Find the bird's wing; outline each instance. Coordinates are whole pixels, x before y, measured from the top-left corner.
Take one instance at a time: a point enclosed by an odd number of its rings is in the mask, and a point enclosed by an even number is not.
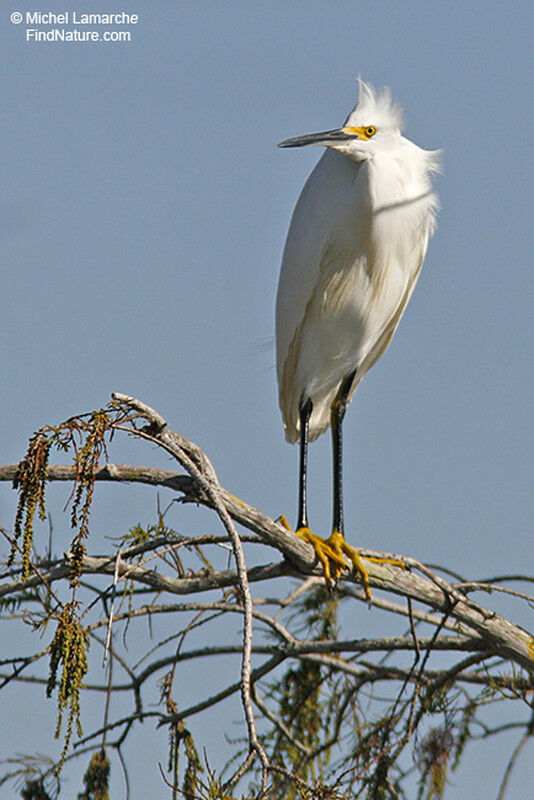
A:
[[[405,290],[399,302],[394,311],[387,321],[372,347],[360,365],[354,382],[351,388],[349,399],[352,397],[359,383],[367,371],[376,363],[386,350],[399,324],[408,302],[413,292],[419,276],[426,252],[428,241],[428,237],[423,245],[417,268],[411,274]]]
[[[318,282],[323,254],[329,244],[332,231],[335,227],[346,198],[346,191],[354,182],[360,168],[358,164],[332,150],[326,150],[310,175],[302,191],[293,213],[285,245],[278,287],[276,310],[276,340],[278,381],[282,379],[283,369],[290,345],[297,329],[304,317],[307,304],[311,297]]]

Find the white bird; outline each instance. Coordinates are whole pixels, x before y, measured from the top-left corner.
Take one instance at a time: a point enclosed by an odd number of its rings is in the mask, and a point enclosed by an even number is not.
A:
[[[369,597],[368,574],[356,549],[345,543],[343,526],[341,429],[344,414],[360,380],[386,350],[416,284],[434,226],[438,201],[431,184],[431,174],[439,170],[439,151],[425,151],[401,135],[402,111],[392,100],[388,88],[378,92],[360,79],[358,101],[342,128],[282,141],[280,147],[319,145],[327,148],[306,182],[293,213],[284,250],[277,295],[276,314],[277,369],[280,405],[287,441],[300,443],[299,496],[296,534],[313,545],[322,564],[327,585],[331,584],[330,559],[336,579],[344,565],[343,554],[347,555],[358,572]],[[333,447],[333,526],[329,540],[315,535],[308,528],[306,493],[307,445],[331,426]]]

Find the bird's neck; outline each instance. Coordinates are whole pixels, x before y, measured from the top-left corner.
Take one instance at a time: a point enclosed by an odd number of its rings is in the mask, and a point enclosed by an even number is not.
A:
[[[411,264],[414,259],[414,250],[422,250],[418,257],[423,258],[429,236],[433,229],[435,212],[437,201],[425,171],[408,170],[401,158],[385,157],[369,159],[365,164],[362,176],[366,181],[365,191],[369,222],[367,242],[364,246],[370,256],[370,262],[376,264],[379,271],[394,262],[400,264]]]
[[[370,206],[373,214],[387,213],[389,211],[401,212],[403,208],[409,212],[412,206],[417,203],[431,192],[431,188],[427,173],[423,164],[414,163],[410,160],[403,158],[401,153],[397,155],[386,153],[374,156],[366,162],[367,186]]]

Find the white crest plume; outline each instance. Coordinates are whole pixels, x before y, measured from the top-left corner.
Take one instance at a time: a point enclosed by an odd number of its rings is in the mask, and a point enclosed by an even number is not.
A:
[[[358,99],[354,108],[349,115],[345,124],[354,127],[372,125],[378,128],[401,130],[403,125],[403,109],[393,101],[389,87],[384,87],[378,91],[371,85],[363,81],[361,77],[357,78],[359,88]]]

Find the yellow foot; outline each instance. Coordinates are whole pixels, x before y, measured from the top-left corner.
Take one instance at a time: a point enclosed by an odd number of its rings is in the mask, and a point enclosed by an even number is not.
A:
[[[326,585],[330,587],[336,582],[340,575],[342,570],[347,568],[343,555],[347,556],[360,577],[367,599],[371,599],[371,592],[369,584],[369,574],[363,563],[363,558],[373,563],[387,563],[398,567],[405,568],[405,564],[397,559],[360,556],[357,549],[347,544],[343,535],[340,531],[334,529],[330,537],[326,539],[312,533],[308,527],[304,527],[295,531],[296,535],[313,546],[315,553],[322,566]],[[278,520],[288,531],[292,530],[283,514]],[[334,563],[331,571],[330,562]]]
[[[326,586],[331,587],[340,574],[341,570],[346,567],[342,554],[335,551],[328,541],[322,537],[313,534],[308,527],[302,527],[294,531],[289,524],[284,514],[275,520],[282,525],[287,531],[293,532],[303,540],[313,546],[316,556],[322,565]],[[330,561],[334,562],[334,581],[332,581]]]
[[[367,570],[363,564],[362,560],[370,561],[371,563],[384,564],[386,563],[400,568],[405,569],[406,565],[398,559],[394,559],[385,557],[360,556],[357,549],[347,544],[342,533],[334,529],[330,537],[327,541],[328,545],[339,555],[344,554],[349,558],[352,563],[355,570],[359,575],[367,599],[371,600],[371,592],[369,582],[369,575]]]
[[[366,597],[371,600],[371,592],[369,584],[369,575],[356,548],[347,544],[343,535],[340,531],[334,529],[329,539],[324,540],[326,545],[334,552],[337,558],[334,570],[334,579],[337,580],[341,571],[337,563],[341,562],[343,568],[347,568],[342,555],[347,555],[355,570],[359,575]]]
[[[295,534],[304,541],[312,545],[314,549],[315,553],[323,568],[323,572],[326,585],[330,587],[337,581],[342,569],[346,568],[345,562],[341,551],[335,549],[332,545],[331,539],[327,540],[319,536],[312,533],[308,527],[302,527],[295,531]],[[333,562],[333,581],[332,579],[330,562]]]

